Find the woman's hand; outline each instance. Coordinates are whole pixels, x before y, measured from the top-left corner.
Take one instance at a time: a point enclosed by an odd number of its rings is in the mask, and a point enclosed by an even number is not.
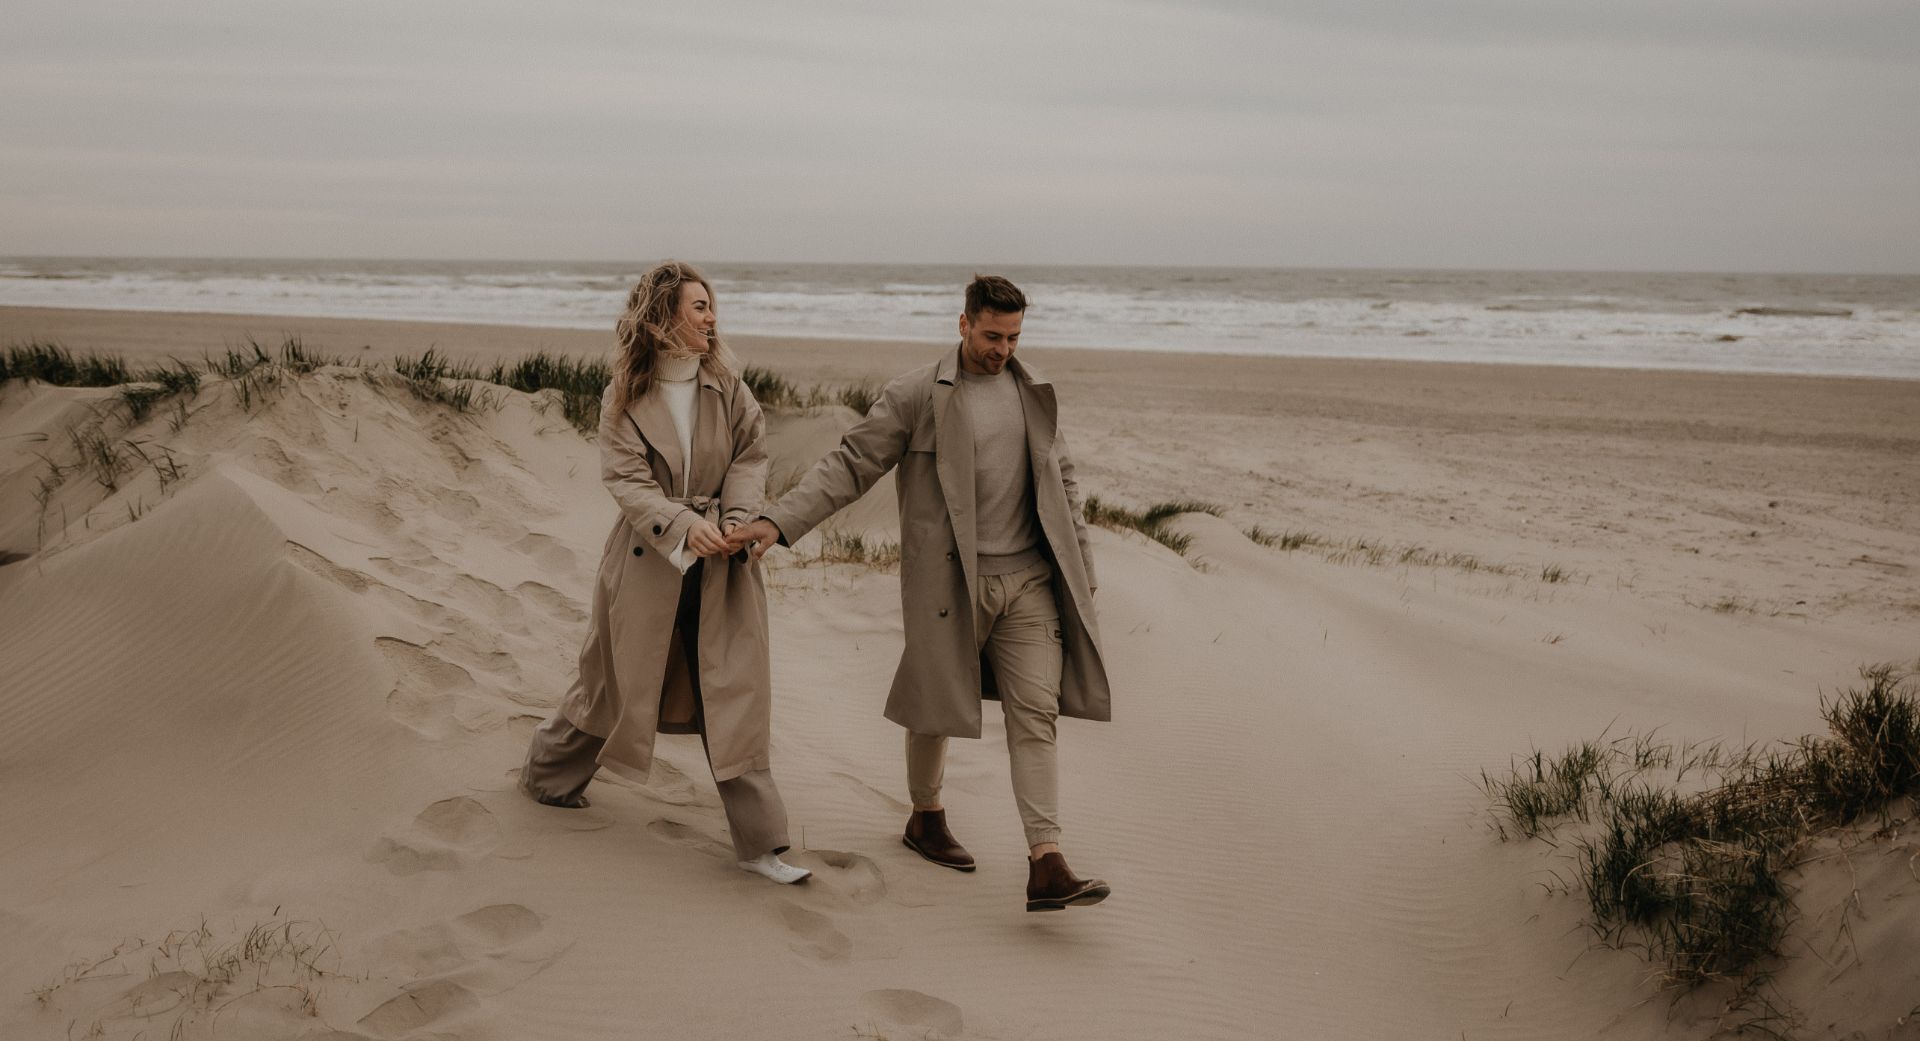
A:
[[[781,531],[769,520],[763,517],[742,525],[737,526],[729,531],[729,542],[737,549],[750,547],[752,560],[760,560],[770,548],[778,543]]]
[[[687,546],[696,554],[703,557],[720,555],[728,552],[728,543],[719,528],[705,519],[697,519],[687,532]]]

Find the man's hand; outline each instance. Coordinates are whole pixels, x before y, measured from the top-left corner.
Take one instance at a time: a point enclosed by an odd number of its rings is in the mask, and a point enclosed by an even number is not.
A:
[[[728,533],[727,540],[730,552],[749,546],[753,559],[757,561],[780,539],[780,531],[773,522],[765,518],[760,518],[734,528]]]
[[[704,519],[696,519],[687,532],[687,545],[693,552],[702,557],[718,555],[730,551],[727,540],[717,526]]]

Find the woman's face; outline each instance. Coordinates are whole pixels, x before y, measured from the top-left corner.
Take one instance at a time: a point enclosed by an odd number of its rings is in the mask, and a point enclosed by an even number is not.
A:
[[[682,349],[697,354],[705,354],[711,349],[711,337],[718,322],[707,287],[696,280],[681,283],[672,331]]]

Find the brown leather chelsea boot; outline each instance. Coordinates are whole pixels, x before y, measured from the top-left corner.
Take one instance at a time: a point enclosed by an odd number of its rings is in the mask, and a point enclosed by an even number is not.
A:
[[[973,872],[976,867],[975,858],[962,847],[947,829],[943,810],[912,811],[903,836],[903,844],[934,864],[965,872]]]
[[[1073,905],[1090,905],[1099,903],[1110,895],[1111,889],[1104,881],[1096,879],[1078,879],[1072,872],[1061,853],[1049,852],[1036,859],[1030,859],[1026,909],[1030,912],[1060,910]]]

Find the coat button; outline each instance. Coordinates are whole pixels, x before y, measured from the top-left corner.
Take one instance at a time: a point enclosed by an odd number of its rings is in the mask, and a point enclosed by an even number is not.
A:
[[[643,547],[635,546],[633,549],[633,553],[636,557],[643,556]]]
[[[949,551],[951,552],[946,553],[946,559],[950,562],[957,560],[957,553]]]
[[[946,608],[940,608],[937,615],[942,618],[948,617],[950,611]]]
[[[661,534],[663,529],[661,525],[656,524],[652,528],[653,534],[657,536]]]

